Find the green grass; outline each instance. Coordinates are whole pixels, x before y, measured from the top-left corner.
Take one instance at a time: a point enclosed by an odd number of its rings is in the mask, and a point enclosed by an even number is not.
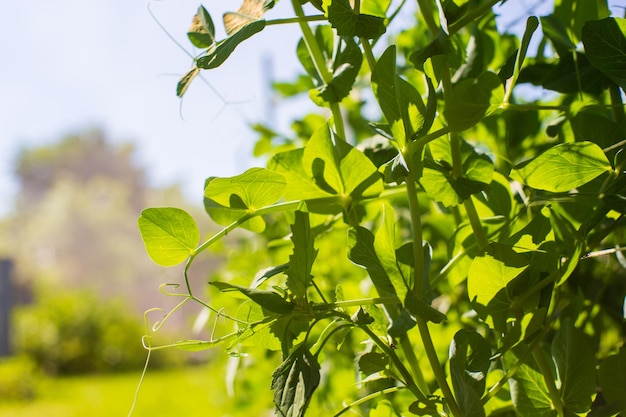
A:
[[[212,375],[209,367],[196,367],[162,371],[149,370],[140,390],[137,405],[132,416],[137,417],[180,416],[192,417],[199,416],[223,417],[272,415],[265,410],[271,410],[271,404],[261,404],[257,401],[245,401],[246,394],[235,399],[228,398],[223,385],[223,373]],[[20,402],[6,403],[0,400],[0,417],[98,417],[127,416],[133,401],[134,394],[141,375],[137,372],[130,374],[102,375],[45,379],[40,382],[35,399],[30,402]],[[257,387],[263,391],[269,387]]]

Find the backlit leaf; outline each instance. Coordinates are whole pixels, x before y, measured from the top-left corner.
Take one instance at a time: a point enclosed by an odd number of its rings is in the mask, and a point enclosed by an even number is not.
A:
[[[602,174],[611,171],[611,165],[601,148],[593,142],[577,142],[575,143],[565,143],[554,146],[527,164],[520,168],[513,170],[511,174],[512,178],[532,188],[554,192],[568,192],[589,182]]]
[[[338,35],[342,36],[372,39],[379,37],[384,34],[386,30],[385,21],[383,17],[375,16],[362,13],[358,13],[353,9],[348,0],[324,0],[324,8],[326,9],[329,21],[336,30]]]
[[[143,210],[138,220],[138,226],[148,254],[154,262],[162,266],[174,266],[184,261],[193,253],[199,242],[199,230],[193,218],[186,212],[179,208],[151,208]]]
[[[312,278],[311,271],[314,262],[318,252],[314,247],[314,236],[310,227],[309,216],[308,212],[296,211],[295,216],[295,223],[291,226],[292,234],[291,239],[294,245],[293,252],[290,257],[288,269],[285,271],[288,277],[287,281],[287,285],[296,300],[302,299],[306,300],[306,290],[310,284]]]
[[[411,84],[396,74],[396,47],[391,45],[383,54],[372,71],[371,80],[374,93],[389,126],[390,133],[397,142],[400,149],[404,148],[406,142],[413,140],[424,126],[428,129],[432,123],[431,116],[434,120],[434,114],[429,116],[429,120],[426,120],[424,115],[428,112],[419,93]]]
[[[468,272],[468,294],[471,300],[475,300],[482,305],[487,306],[500,290],[506,288],[507,284],[522,273],[528,266],[511,266],[500,260],[494,258],[488,255],[474,258]]]
[[[489,72],[485,72],[476,78],[472,78],[464,80],[457,84],[452,91],[450,98],[446,103],[444,111],[444,115],[448,123],[448,127],[453,131],[462,131],[480,122],[486,113],[490,106],[499,104],[498,101],[502,102],[503,94],[503,88],[500,79],[496,74]]]
[[[198,9],[197,14],[193,17],[191,26],[187,33],[188,37],[194,46],[205,49],[211,47],[215,42],[215,28],[211,17],[207,10],[202,5]]]
[[[557,417],[544,377],[531,355],[528,355],[526,359],[519,367],[517,371],[509,381],[512,399],[518,413],[523,416],[544,417]],[[503,358],[506,369],[509,369],[518,363],[521,353],[521,349],[515,349],[506,352]]]

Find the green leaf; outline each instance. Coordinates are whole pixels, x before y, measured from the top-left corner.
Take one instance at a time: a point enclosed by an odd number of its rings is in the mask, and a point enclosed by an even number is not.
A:
[[[209,178],[205,185],[205,208],[213,220],[222,225],[228,225],[244,217],[253,215],[257,209],[265,207],[275,203],[281,198],[285,190],[287,182],[281,174],[267,169],[259,168],[252,168],[241,174],[233,177],[223,178]],[[253,217],[241,226],[260,233],[265,227],[264,221],[259,217]]]
[[[173,266],[182,262],[192,255],[199,242],[200,233],[194,220],[188,213],[181,209],[169,208],[151,208],[143,210],[138,220],[138,226],[148,254],[154,262],[162,266]]]
[[[597,68],[609,77],[622,88],[626,90],[626,19],[614,18],[607,18],[601,20],[591,21],[587,21],[582,29],[582,39],[587,57],[593,66]]]
[[[197,13],[193,18],[191,26],[187,34],[188,37],[194,46],[205,49],[211,47],[215,42],[215,28],[211,17],[207,10],[203,6],[199,6]]]
[[[318,186],[330,194],[337,194],[358,199],[377,196],[383,189],[382,179],[375,166],[364,154],[339,138],[333,139],[330,127],[326,124],[315,132],[305,146],[302,156],[303,169],[309,177],[313,179]]]
[[[571,39],[564,22],[559,19],[554,15],[540,17],[541,24],[544,35],[548,38],[559,55],[560,56],[564,56],[576,49],[576,46]]]
[[[199,68],[206,69],[211,69],[216,68],[223,64],[234,51],[239,44],[265,28],[266,20],[256,20],[246,25],[232,35],[217,43],[214,48],[210,48],[207,52],[207,54],[197,59],[196,64]]]
[[[342,43],[345,44],[338,54],[333,62],[332,80],[326,85],[316,90],[314,94],[310,94],[313,101],[320,105],[320,99],[324,104],[341,102],[350,92],[360,70],[363,61],[361,50],[357,45],[353,38],[344,38]]]
[[[275,0],[243,0],[241,5],[236,12],[228,12],[224,13],[223,18],[224,25],[226,32],[229,36],[237,32],[247,25],[258,20],[262,19],[266,11],[275,5]]]
[[[556,415],[544,377],[531,355],[526,355],[526,360],[522,362],[517,371],[509,381],[512,400],[516,410],[521,416],[545,417],[556,417]],[[505,353],[504,358],[505,369],[510,369],[518,363],[519,359],[522,354],[520,349],[515,349]]]
[[[431,115],[432,111],[428,112],[429,119],[427,121],[424,116],[427,110],[416,88],[396,74],[396,46],[390,46],[379,59],[372,71],[371,80],[373,91],[385,117],[388,123],[391,134],[398,143],[398,147],[402,150],[408,141],[415,139],[423,127],[430,128],[435,114]],[[429,106],[431,101],[429,96]],[[430,80],[428,81],[431,88]]]
[[[306,299],[306,291],[312,279],[311,273],[312,267],[318,252],[314,247],[314,236],[310,226],[309,215],[307,212],[295,211],[295,223],[291,226],[292,234],[291,240],[294,246],[293,252],[290,257],[289,266],[286,272],[288,277],[287,282],[287,286],[294,296],[295,300]]]
[[[474,258],[468,272],[468,293],[470,300],[473,300],[487,307],[496,294],[500,291],[506,288],[507,284],[522,273],[529,265],[522,265],[522,260],[511,257],[508,264],[489,255]]]
[[[455,396],[465,416],[484,417],[485,412],[480,399],[484,392],[488,371],[491,364],[491,347],[482,336],[474,331],[462,329],[456,333],[450,347],[450,370]]]
[[[185,93],[193,80],[198,74],[201,70],[195,66],[185,74],[178,82],[177,87],[176,93],[178,97],[182,97]]]
[[[621,401],[623,407],[619,411],[626,410],[626,400],[623,395],[626,391],[626,346],[622,346],[619,350],[618,354],[611,355],[604,359],[600,364],[598,375],[599,382],[602,389],[602,393],[606,401],[610,403]]]
[[[484,72],[476,78],[467,79],[462,81],[455,86],[449,99],[446,103],[444,111],[444,115],[451,131],[463,131],[476,124],[482,120],[490,106],[501,104],[504,94],[499,76],[490,72]]]
[[[317,358],[313,356],[305,344],[301,344],[289,355],[273,373],[271,387],[274,392],[274,401],[277,412],[281,417],[302,417],[305,413],[314,392],[320,384],[320,367],[317,361]]]
[[[568,318],[563,321],[552,342],[551,347],[552,356],[557,368],[557,373],[560,384],[560,391],[564,406],[573,413],[581,413],[589,411],[596,389],[596,378],[594,353],[588,345],[584,334],[573,325],[572,320]]]
[[[405,299],[404,304],[406,308],[412,315],[434,323],[440,323],[447,319],[446,315],[433,307],[429,304],[422,300],[417,297],[411,292],[407,294]]]
[[[513,170],[511,174],[512,178],[532,188],[553,192],[566,192],[581,186],[589,182],[604,173],[612,170],[611,165],[601,148],[593,142],[578,142],[574,143],[565,143],[554,146],[547,151],[520,168]]]
[[[443,137],[431,142],[428,148],[433,159],[425,159],[423,173],[420,183],[429,196],[433,199],[442,203],[447,207],[455,206],[468,198],[472,195],[487,190],[493,179],[494,171],[493,163],[487,155],[477,153],[475,149],[463,140],[461,144],[461,158],[463,170],[463,176],[455,179],[452,170],[452,157],[449,138]]]
[[[396,291],[384,267],[380,261],[374,249],[374,235],[366,228],[359,226],[358,227],[349,229],[348,233],[349,259],[356,264],[362,266],[367,270],[374,285],[380,297],[397,296]]]
[[[555,3],[554,14],[559,20],[568,24],[567,30],[572,33],[576,40],[576,43],[582,39],[582,30],[586,22],[605,18],[609,16],[610,12],[607,0],[561,0]]]
[[[396,236],[395,231],[396,223],[395,214],[392,206],[384,203],[382,213],[382,222],[375,236],[374,243],[374,250],[382,266],[388,275],[392,283],[399,298],[404,299],[408,290],[413,285],[407,280],[413,277],[405,277],[400,270],[396,256]]]
[[[389,358],[385,354],[378,352],[367,352],[359,357],[358,362],[359,371],[366,375],[370,375],[384,370],[388,367],[389,363]]]
[[[338,36],[356,37],[370,39],[374,39],[379,37],[384,34],[386,30],[385,21],[383,17],[375,16],[356,12],[351,6],[349,0],[324,0],[324,8],[327,12],[328,20],[337,31]]]
[[[272,312],[279,314],[286,314],[292,311],[295,305],[286,300],[276,292],[256,289],[217,281],[213,281],[208,284],[215,286],[222,292],[237,291],[249,298],[262,307]]]

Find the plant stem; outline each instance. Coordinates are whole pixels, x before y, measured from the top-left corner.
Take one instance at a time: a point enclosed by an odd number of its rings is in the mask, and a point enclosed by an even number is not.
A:
[[[411,374],[395,352],[394,350],[383,341],[366,325],[358,325],[359,328],[365,332],[370,338],[392,361],[402,376],[406,380],[404,382],[406,386],[415,396],[419,400],[425,403],[429,402],[425,394],[420,389],[415,382]]]
[[[417,0],[418,6],[421,13],[432,35],[436,37],[439,31],[439,27],[434,17],[435,12],[430,2],[432,0]]]
[[[311,15],[313,16],[296,17],[292,18],[288,18],[276,19],[266,20],[266,26],[274,25],[287,24],[299,23],[304,21],[305,22],[325,21],[328,19],[323,15]]]
[[[413,238],[414,262],[414,279],[413,294],[419,299],[423,299],[424,293],[424,255],[422,241],[422,236],[421,217],[413,165],[411,155],[406,155],[405,160],[409,169],[406,180],[410,215]],[[445,374],[437,355],[428,326],[426,321],[420,317],[416,317],[417,325],[423,345],[426,354],[438,385],[444,396],[453,415],[459,417],[463,415],[447,382]]]
[[[332,417],[337,417],[345,413],[354,407],[369,401],[378,397],[404,389],[404,387],[390,387],[392,388],[387,388],[373,393],[359,399],[347,405],[341,410]]]
[[[299,0],[292,0],[293,9],[298,19],[298,23],[300,27],[306,47],[317,71],[324,84],[328,85],[332,80],[333,76],[327,67],[323,54],[319,46],[312,30],[308,25],[302,6]],[[339,103],[330,103],[330,109],[332,114],[335,131],[342,140],[346,140],[346,134]]]
[[[614,118],[616,123],[619,124],[623,123],[626,119],[625,111],[624,108],[624,104],[621,96],[620,87],[614,84],[609,88]]]

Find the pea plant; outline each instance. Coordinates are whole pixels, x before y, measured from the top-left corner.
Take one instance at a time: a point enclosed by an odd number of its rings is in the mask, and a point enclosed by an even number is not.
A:
[[[217,40],[213,17],[200,5],[187,36],[199,52],[190,71],[178,82],[177,95],[182,96],[200,72],[221,66],[241,43],[272,25],[297,25],[302,33],[295,52],[303,73],[293,81],[276,82],[274,91],[286,100],[306,94],[319,111],[295,116],[291,132],[279,132],[261,123],[252,127],[260,134],[255,150],[268,164],[229,178],[208,177],[204,186],[204,208],[221,230],[204,241],[194,219],[182,209],[167,207],[145,209],[137,222],[149,256],[162,267],[185,263],[180,295],[180,302],[156,327],[187,303],[200,303],[218,320],[208,340],[187,339],[167,345],[193,351],[221,345],[233,357],[255,354],[276,364],[266,386],[278,416],[328,415],[395,416],[615,416],[626,411],[626,364],[624,299],[626,295],[626,174],[626,121],[623,100],[626,83],[626,22],[606,0],[558,0],[548,15],[527,17],[524,30],[512,35],[495,17],[499,0],[417,0],[417,5],[401,0],[291,0],[293,15],[268,19],[274,0],[245,0],[237,11],[223,15],[226,38]],[[203,272],[209,277],[205,293],[194,293],[190,269],[199,256],[214,244],[241,236],[258,244],[223,267],[232,273]]]

